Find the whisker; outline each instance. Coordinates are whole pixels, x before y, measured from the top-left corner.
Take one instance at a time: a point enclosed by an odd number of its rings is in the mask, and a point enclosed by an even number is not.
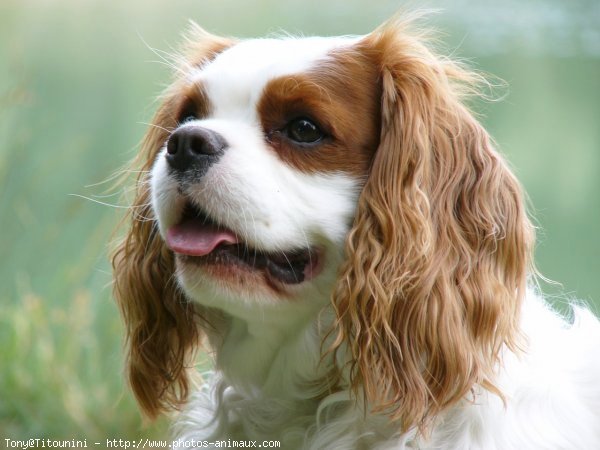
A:
[[[309,251],[308,250],[309,262],[309,267],[313,267],[312,255],[313,253],[311,250],[311,246],[309,242],[308,238],[304,229],[302,226],[298,226],[304,238],[305,243],[306,247]]]
[[[137,124],[152,127],[159,129],[168,133],[172,133],[173,132],[175,128],[169,129],[158,125],[153,123],[143,122],[137,122]]]
[[[91,202],[96,203],[101,205],[119,209],[128,209],[131,207],[127,206],[119,205],[112,204],[105,202],[100,201],[93,198],[78,194],[66,194],[69,196],[75,197],[90,201]]]

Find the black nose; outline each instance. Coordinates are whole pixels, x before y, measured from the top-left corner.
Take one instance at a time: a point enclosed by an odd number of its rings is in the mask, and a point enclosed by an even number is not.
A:
[[[167,143],[167,151],[166,158],[168,163],[171,168],[180,173],[189,172],[197,176],[202,176],[210,166],[218,160],[227,146],[225,139],[217,132],[204,128],[196,126],[186,126],[175,131],[170,137]]]

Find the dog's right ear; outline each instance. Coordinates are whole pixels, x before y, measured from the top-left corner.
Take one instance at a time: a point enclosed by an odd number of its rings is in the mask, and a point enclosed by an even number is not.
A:
[[[186,369],[193,366],[194,350],[199,342],[198,315],[193,304],[186,298],[176,282],[174,255],[166,246],[158,231],[157,220],[151,206],[149,176],[156,157],[171,133],[177,127],[182,103],[182,92],[189,88],[185,73],[201,66],[212,59],[220,52],[233,44],[230,40],[211,35],[193,23],[187,35],[182,60],[186,64],[180,64],[173,84],[167,91],[141,146],[141,150],[132,163],[131,171],[138,173],[135,189],[135,198],[123,223],[127,225],[127,232],[114,250],[112,256],[114,279],[114,294],[125,322],[127,355],[126,366],[131,387],[144,414],[152,419],[162,412],[174,408],[178,409],[186,400],[190,387],[190,379]]]
[[[166,100],[156,114],[151,128],[144,139],[140,153],[133,164],[134,170],[139,172],[136,184],[135,198],[125,221],[128,226],[126,234],[113,252],[114,294],[121,311],[126,330],[126,363],[129,382],[143,413],[152,419],[167,409],[179,407],[186,399],[190,384],[186,369],[190,365],[194,347],[198,343],[199,337],[194,315],[194,308],[176,286],[174,256],[164,243],[159,233],[155,216],[150,204],[149,173],[157,153],[168,137],[170,129],[176,127],[172,117],[173,101]]]

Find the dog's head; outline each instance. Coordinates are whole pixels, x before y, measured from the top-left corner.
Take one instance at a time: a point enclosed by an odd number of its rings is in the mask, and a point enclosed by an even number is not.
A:
[[[452,62],[435,56],[419,39],[409,36],[404,25],[394,20],[364,37],[259,39],[239,42],[215,37],[195,27],[173,85],[168,89],[144,141],[138,161],[139,177],[129,231],[114,255],[115,291],[128,328],[130,382],[144,411],[152,417],[168,406],[178,406],[188,393],[186,369],[210,309],[243,318],[274,310],[286,315],[320,310],[330,304],[336,314],[333,349],[343,346],[350,356],[350,386],[364,394],[373,407],[401,420],[404,427],[419,424],[463,396],[476,382],[488,387],[502,345],[515,345],[519,301],[524,292],[533,236],[522,202],[520,186],[490,144],[488,135],[462,102],[481,78]]]

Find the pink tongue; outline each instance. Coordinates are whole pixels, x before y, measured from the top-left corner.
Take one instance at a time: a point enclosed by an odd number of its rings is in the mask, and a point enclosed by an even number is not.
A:
[[[236,236],[230,231],[217,228],[211,225],[204,224],[199,220],[187,220],[182,223],[174,226],[168,229],[166,239],[167,246],[177,253],[192,256],[203,256],[208,254],[214,250],[217,246],[223,243],[228,244],[235,244],[239,242]]]

